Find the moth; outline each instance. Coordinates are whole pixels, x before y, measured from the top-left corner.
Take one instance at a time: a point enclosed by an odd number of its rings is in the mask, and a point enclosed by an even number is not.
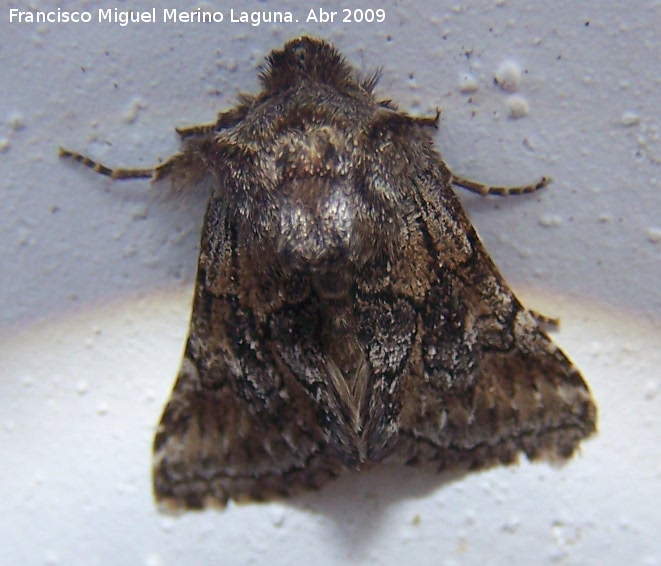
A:
[[[454,174],[435,149],[429,132],[439,117],[414,117],[374,94],[378,73],[362,78],[330,43],[303,36],[270,53],[260,76],[262,91],[255,95],[240,95],[237,106],[219,114],[215,123],[180,129],[182,150],[157,167],[146,169],[111,169],[81,154],[60,149],[60,153],[114,179],[149,178],[168,181],[178,191],[200,183],[212,187],[203,229],[189,334],[179,374],[155,435],[153,474],[155,499],[176,508],[200,508],[233,500],[261,500],[316,488],[344,471],[363,469],[384,461],[430,466],[439,470],[480,468],[515,461],[522,452],[530,459],[565,460],[573,454],[581,440],[596,431],[597,410],[584,379],[564,353],[548,338],[541,318],[521,305],[491,260],[453,190],[454,186],[485,195],[507,195],[534,192],[548,182],[511,188],[482,185]]]

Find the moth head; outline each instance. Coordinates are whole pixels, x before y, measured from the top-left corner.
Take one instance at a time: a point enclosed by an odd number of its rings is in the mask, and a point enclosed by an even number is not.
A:
[[[267,60],[267,68],[262,71],[260,79],[265,89],[270,92],[277,92],[295,86],[303,80],[323,83],[341,89],[347,86],[356,84],[351,77],[351,68],[337,50],[330,44],[324,41],[304,36],[287,42],[282,49],[272,51]]]

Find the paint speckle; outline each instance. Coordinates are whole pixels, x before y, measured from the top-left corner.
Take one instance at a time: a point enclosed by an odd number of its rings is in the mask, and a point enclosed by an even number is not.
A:
[[[496,82],[501,89],[510,92],[514,92],[518,90],[521,79],[521,70],[518,64],[510,59],[502,62],[496,70],[494,77]]]
[[[647,236],[649,241],[654,244],[658,244],[661,243],[661,228],[659,227],[652,227],[647,230]]]
[[[14,112],[9,114],[7,118],[7,124],[13,131],[17,131],[22,129],[26,126],[24,115],[19,112]]]
[[[562,219],[559,215],[550,213],[542,215],[539,219],[539,224],[544,227],[559,227],[562,223]]]
[[[125,123],[130,124],[136,121],[139,115],[139,112],[147,108],[147,103],[140,97],[133,99],[127,110],[122,117],[122,119]]]
[[[279,508],[277,508],[270,513],[270,517],[271,523],[274,527],[279,528],[283,526],[285,522],[285,514],[283,510]]]
[[[10,142],[8,138],[4,137],[1,137],[3,138],[0,138],[0,153],[5,153],[3,152],[9,151],[8,150],[10,146]]]
[[[516,119],[524,117],[528,115],[529,111],[529,105],[527,100],[525,97],[518,95],[513,95],[508,97],[506,102],[508,109],[509,117]]]
[[[628,127],[636,125],[640,123],[640,116],[636,112],[630,111],[625,111],[621,116],[620,120],[622,125]]]
[[[521,524],[521,520],[517,517],[513,517],[504,522],[501,528],[504,532],[511,533],[515,533],[519,528]]]
[[[86,381],[81,379],[77,382],[75,387],[76,391],[80,396],[85,395],[88,391],[89,387],[87,382]]]
[[[170,533],[174,531],[175,521],[173,517],[163,517],[160,523],[160,527],[162,531],[166,533]]]
[[[473,75],[469,73],[464,73],[459,78],[459,91],[465,94],[476,92],[478,90],[479,86],[477,79]]]
[[[653,380],[655,381],[650,380],[645,384],[644,393],[644,400],[652,400],[656,398],[659,393],[659,389],[660,389],[658,380]]]
[[[145,566],[162,566],[164,562],[163,562],[162,558],[158,555],[153,553],[147,555],[144,562]]]

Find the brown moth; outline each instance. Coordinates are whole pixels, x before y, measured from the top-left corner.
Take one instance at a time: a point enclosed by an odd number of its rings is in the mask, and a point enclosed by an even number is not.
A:
[[[486,186],[454,175],[435,150],[428,130],[439,118],[412,117],[373,95],[378,75],[361,79],[330,43],[302,36],[270,54],[261,76],[262,92],[240,96],[238,106],[219,114],[216,123],[181,129],[182,151],[154,169],[110,169],[80,154],[61,149],[60,153],[115,179],[145,177],[169,181],[177,189],[205,182],[213,188],[204,223],[190,330],[180,371],[154,441],[154,489],[157,500],[179,508],[200,508],[209,504],[224,505],[228,500],[263,499],[318,487],[345,470],[363,469],[381,461],[431,466],[437,469],[471,469],[515,461],[521,451],[531,459],[563,460],[571,456],[581,439],[596,431],[596,409],[585,381],[569,359],[548,339],[539,317],[520,304],[489,257],[453,191],[453,186],[484,194],[523,194],[543,187],[547,182],[512,188]]]

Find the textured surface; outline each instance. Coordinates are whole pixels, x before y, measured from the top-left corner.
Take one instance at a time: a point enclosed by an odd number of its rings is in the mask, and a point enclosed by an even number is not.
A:
[[[436,2],[385,3],[389,17],[385,25],[274,26],[110,25],[13,26],[2,16],[0,114],[2,246],[0,250],[1,344],[2,541],[7,564],[202,563],[292,563],[467,564],[504,563],[659,564],[661,509],[649,502],[661,500],[659,333],[661,248],[658,113],[660,101],[658,4],[605,1],[588,5],[564,0],[551,3],[479,0],[442,5]],[[580,366],[599,403],[599,433],[581,446],[581,454],[563,468],[527,463],[470,474],[460,480],[397,465],[344,475],[317,492],[266,505],[232,505],[223,513],[186,514],[176,519],[160,517],[154,509],[149,468],[154,429],[180,362],[187,331],[205,201],[191,198],[178,207],[162,203],[145,181],[118,185],[59,161],[54,149],[60,144],[75,147],[111,164],[149,165],[177,149],[172,127],[211,121],[219,108],[230,108],[237,92],[257,89],[255,67],[269,50],[302,33],[329,37],[352,62],[368,71],[385,66],[378,94],[388,94],[413,113],[432,116],[436,105],[444,110],[435,143],[454,172],[507,185],[548,173],[555,182],[542,192],[506,201],[459,194],[492,258],[526,305],[561,319],[561,330],[554,338]],[[529,114],[514,121],[507,116],[511,94],[494,85],[494,74],[505,60],[516,62],[521,72],[517,95],[528,102]],[[92,0],[84,8],[112,6]]]

